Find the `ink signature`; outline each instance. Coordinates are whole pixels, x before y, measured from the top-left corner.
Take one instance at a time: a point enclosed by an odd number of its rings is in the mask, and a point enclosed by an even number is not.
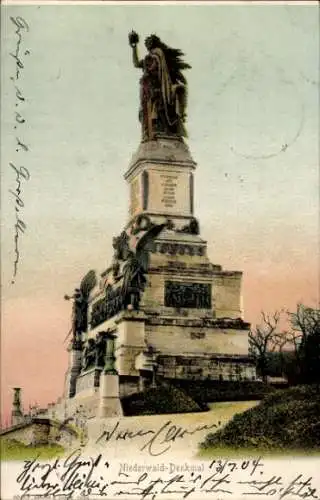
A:
[[[52,463],[44,463],[36,459],[25,461],[24,468],[15,481],[20,485],[22,496],[19,498],[25,498],[32,493],[33,497],[38,492],[38,496],[53,498],[60,497],[72,498],[76,494],[88,492],[89,494],[94,491],[101,496],[104,494],[107,484],[101,474],[109,467],[109,463],[103,460],[101,454],[90,458],[82,459],[80,450],[77,450],[63,460],[57,459]],[[99,476],[94,474],[99,465]]]
[[[159,469],[155,468],[155,474],[148,471],[128,473],[123,472],[123,463],[119,470],[119,465],[106,462],[101,454],[87,458],[82,457],[79,449],[64,459],[58,459],[47,463],[41,462],[37,459],[25,461],[23,469],[15,481],[19,486],[19,494],[15,499],[38,498],[66,498],[70,499],[87,498],[135,498],[139,500],[155,500],[170,496],[175,499],[222,498],[234,498],[234,493],[239,498],[249,495],[253,498],[274,497],[278,500],[303,499],[315,500],[320,498],[312,476],[306,477],[301,473],[287,479],[280,475],[270,475],[265,469],[265,465],[260,458],[247,460],[239,459],[232,461],[223,459],[205,463],[192,471],[187,467],[185,472],[179,472],[179,466],[175,465],[169,473],[159,475]]]
[[[30,56],[30,50],[24,47],[24,35],[29,32],[30,28],[26,20],[20,16],[12,17],[11,15],[10,19],[15,29],[16,40],[15,51],[9,54],[15,60],[14,75],[10,77],[14,85],[15,95],[14,128],[15,141],[16,141],[15,151],[19,164],[21,161],[21,153],[25,153],[29,151],[29,147],[22,138],[21,133],[21,127],[25,126],[26,120],[23,115],[23,109],[26,99],[22,88],[23,76],[23,71],[25,67],[24,57]],[[15,184],[15,189],[10,189],[9,192],[13,196],[15,205],[14,243],[14,251],[13,274],[11,282],[13,284],[17,275],[20,258],[19,238],[26,230],[27,226],[21,215],[22,209],[25,207],[22,195],[22,183],[30,179],[30,173],[27,167],[22,165],[18,166],[13,162],[8,163],[14,170],[16,175]]]
[[[100,442],[103,440],[108,443],[112,441],[127,440],[132,440],[152,435],[145,441],[140,449],[141,452],[145,450],[152,456],[158,456],[166,453],[177,439],[181,439],[188,435],[192,435],[201,431],[207,431],[214,428],[216,428],[221,424],[201,425],[190,429],[175,425],[169,420],[157,429],[140,429],[136,431],[120,430],[120,421],[117,421],[111,430],[104,429],[96,441],[96,443]]]
[[[16,186],[14,191],[10,189],[9,191],[15,199],[15,212],[14,239],[15,246],[14,249],[15,253],[14,268],[14,278],[17,273],[20,256],[19,247],[19,234],[25,232],[26,228],[26,223],[20,217],[20,209],[24,207],[24,202],[21,195],[21,186],[23,181],[27,181],[30,179],[30,175],[29,171],[26,167],[22,166],[18,167],[10,161],[9,165],[12,167],[16,174]],[[13,278],[12,282],[14,282]]]

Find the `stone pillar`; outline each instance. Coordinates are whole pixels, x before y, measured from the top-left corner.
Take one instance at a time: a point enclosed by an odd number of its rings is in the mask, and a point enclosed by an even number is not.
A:
[[[139,391],[144,392],[147,388],[152,387],[152,388],[156,387],[155,376],[156,365],[155,356],[153,349],[149,345],[149,348],[140,353],[136,358],[135,367],[139,372]]]
[[[115,367],[115,363],[116,359],[115,354],[115,335],[108,333],[106,333],[106,356],[105,361],[104,372],[109,374],[112,375],[118,375],[118,373]]]
[[[13,406],[11,416],[11,425],[14,426],[19,424],[23,422],[24,418],[21,406],[21,389],[22,388],[16,387],[12,389],[14,390]]]
[[[115,336],[111,334],[106,334],[107,343],[106,346],[106,360],[104,369],[100,376],[100,392],[99,413],[99,417],[103,418],[108,417],[122,416],[123,414],[120,398],[119,385],[119,376],[115,366],[116,359],[114,354],[115,348]]]
[[[145,347],[145,328],[146,316],[143,311],[124,311],[117,321],[117,355],[116,366],[120,376],[133,377],[139,377],[139,368],[135,368],[135,359],[139,352],[144,351]]]
[[[82,346],[80,342],[74,342],[68,347],[69,355],[69,367],[66,375],[65,392],[65,398],[72,398],[76,393],[76,386],[77,378],[81,371],[82,363]]]

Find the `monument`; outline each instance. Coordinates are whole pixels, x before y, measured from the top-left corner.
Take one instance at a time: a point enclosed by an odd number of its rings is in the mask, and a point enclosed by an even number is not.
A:
[[[24,418],[23,411],[22,413],[21,394],[21,389],[20,387],[16,387],[12,389],[14,390],[14,395],[13,402],[11,416],[11,426],[15,426],[23,422]]]
[[[138,33],[130,32],[129,37],[134,67],[141,70],[139,119],[141,126],[141,141],[130,162],[124,177],[130,189],[128,220],[120,234],[113,238],[114,255],[110,266],[97,277],[94,271],[89,271],[71,297],[73,305],[69,368],[66,375],[64,396],[53,410],[65,418],[81,406],[87,417],[108,417],[122,414],[121,399],[164,383],[183,381],[186,387],[189,381],[255,380],[255,368],[248,356],[248,338],[249,324],[244,321],[241,306],[241,271],[224,271],[221,266],[210,263],[207,253],[207,242],[201,237],[200,226],[194,212],[194,174],[196,166],[186,142],[187,81],[183,71],[191,67],[184,60],[182,50],[170,48],[155,35],[148,36],[145,41],[147,53],[143,59],[138,59]]]

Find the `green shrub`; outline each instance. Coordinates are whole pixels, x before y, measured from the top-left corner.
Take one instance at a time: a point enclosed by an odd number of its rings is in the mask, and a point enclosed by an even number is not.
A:
[[[147,415],[173,413],[198,412],[204,409],[198,404],[188,395],[182,390],[168,384],[163,384],[162,386],[154,388],[150,388],[143,392],[125,397],[121,400],[124,413],[126,416],[133,415]]]
[[[176,387],[183,390],[194,400],[200,405],[210,402],[239,401],[260,400],[275,390],[274,388],[260,381],[249,381],[245,380],[241,381],[224,381],[206,380],[200,381],[178,380],[173,382]]]

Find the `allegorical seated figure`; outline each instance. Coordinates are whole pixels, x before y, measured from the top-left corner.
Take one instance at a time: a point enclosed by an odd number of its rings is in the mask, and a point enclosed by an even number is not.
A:
[[[129,35],[129,43],[133,50],[133,63],[135,67],[142,69],[143,73],[140,83],[140,102],[139,119],[142,125],[142,139],[146,141],[153,140],[158,136],[172,136],[183,137],[187,135],[185,127],[187,96],[187,82],[181,71],[191,67],[181,59],[184,54],[181,50],[169,47],[161,41],[159,37],[154,34],[150,35],[145,39],[145,43],[148,53],[143,60],[139,60],[137,49],[139,38],[138,34],[133,31]]]

